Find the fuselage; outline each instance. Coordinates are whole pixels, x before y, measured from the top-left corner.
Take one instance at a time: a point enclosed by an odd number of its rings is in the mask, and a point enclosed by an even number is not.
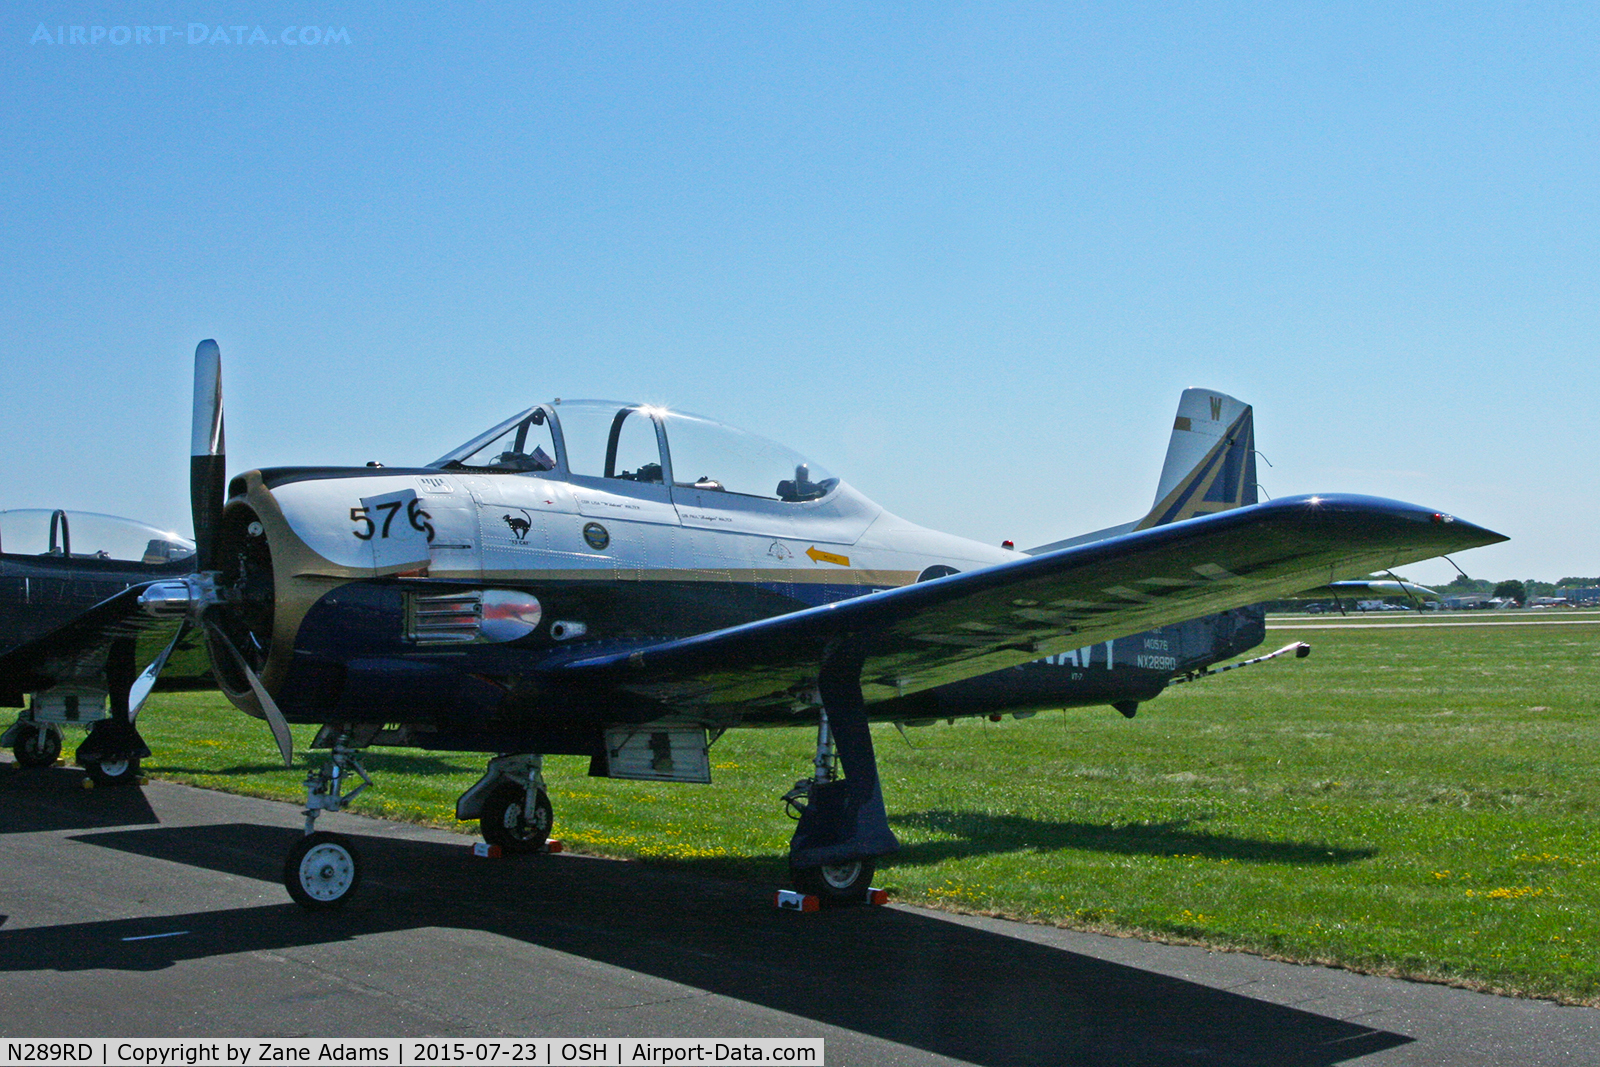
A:
[[[668,707],[618,694],[541,685],[538,665],[585,650],[627,650],[1013,560],[1017,553],[911,524],[771,442],[702,420],[640,406],[581,404],[536,407],[426,468],[262,469],[232,479],[219,554],[230,632],[290,721],[406,723],[415,745],[472,750],[588,751],[594,724],[679,719],[714,727],[799,724],[816,719],[814,700],[775,706]],[[904,721],[1150,698],[1172,677],[1259,643],[1259,616],[1232,612],[871,705],[872,718]],[[249,686],[223,669],[221,680],[234,701],[250,711]],[[580,427],[590,427],[594,440],[576,440]]]

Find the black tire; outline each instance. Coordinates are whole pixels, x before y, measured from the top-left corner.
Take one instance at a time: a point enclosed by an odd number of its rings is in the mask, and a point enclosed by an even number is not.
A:
[[[137,782],[141,762],[135,757],[93,760],[82,763],[89,778],[98,786],[120,786]]]
[[[285,885],[295,902],[310,910],[324,910],[340,907],[355,892],[360,882],[361,864],[359,854],[348,839],[336,833],[319,831],[304,836],[291,848],[285,860],[283,873]]]
[[[842,864],[791,868],[792,882],[800,892],[818,896],[831,903],[857,903],[865,901],[876,866],[874,859],[862,859]]]
[[[39,768],[52,766],[60,756],[63,739],[57,730],[47,725],[34,725],[21,729],[12,746],[14,757],[19,767]]]
[[[508,854],[530,853],[542,849],[547,842],[553,823],[553,811],[544,790],[537,790],[534,809],[531,815],[525,812],[526,788],[508,781],[495,788],[485,800],[480,816],[480,829],[485,840]]]

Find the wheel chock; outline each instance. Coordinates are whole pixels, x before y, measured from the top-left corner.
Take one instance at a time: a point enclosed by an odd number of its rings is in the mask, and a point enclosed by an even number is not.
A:
[[[148,777],[140,775],[134,779],[136,785],[142,787],[148,785],[150,780]]]
[[[480,841],[473,844],[473,851],[475,856],[481,858],[502,858],[505,853],[501,846]],[[558,840],[548,840],[538,851],[543,854],[556,854],[564,851],[564,844]]]
[[[822,910],[826,906],[848,906],[847,902],[836,902],[830,905],[817,895],[805,894],[791,890],[778,890],[775,894],[775,904],[779,909],[806,912],[814,912]],[[871,886],[861,903],[872,906],[883,906],[889,902],[889,894],[887,890]]]
[[[777,890],[775,896],[775,904],[779,909],[806,912],[815,912],[821,910],[821,898],[815,895],[805,894],[791,890]]]
[[[81,785],[82,789],[91,791],[95,788],[95,784],[93,780],[86,777],[82,781]]]

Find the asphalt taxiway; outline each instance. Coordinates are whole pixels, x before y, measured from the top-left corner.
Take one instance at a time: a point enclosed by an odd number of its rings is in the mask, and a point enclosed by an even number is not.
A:
[[[823,1037],[829,1064],[1138,1065],[1560,1065],[1600,1063],[1600,1012],[1220,953],[893,906],[801,914],[774,909],[771,888],[568,855],[482,860],[472,856],[471,838],[346,814],[327,816],[318,826],[351,835],[365,858],[363,886],[344,910],[312,915],[290,902],[280,880],[281,860],[303,821],[296,806],[155,783],[140,789],[84,791],[76,768],[23,772],[5,763],[0,778],[0,1035],[14,1037],[350,1036]]]

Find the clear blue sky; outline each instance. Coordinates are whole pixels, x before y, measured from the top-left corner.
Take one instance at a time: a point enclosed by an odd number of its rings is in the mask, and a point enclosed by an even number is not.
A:
[[[500,418],[543,398],[601,396],[662,402],[755,429],[806,453],[902,516],[983,540],[1036,544],[1137,517],[1149,506],[1179,390],[1197,384],[1253,402],[1267,493],[1366,492],[1449,510],[1514,538],[1457,560],[1475,577],[1599,575],[1600,239],[1600,7],[1572,5],[606,4],[494,5],[243,4],[12,4],[0,22],[1,315],[6,373],[0,508],[58,506],[116,513],[186,530],[189,366],[196,341],[215,336],[224,351],[230,470],[289,463],[425,463]],[[1405,570],[1428,582],[1454,573],[1442,561]]]

